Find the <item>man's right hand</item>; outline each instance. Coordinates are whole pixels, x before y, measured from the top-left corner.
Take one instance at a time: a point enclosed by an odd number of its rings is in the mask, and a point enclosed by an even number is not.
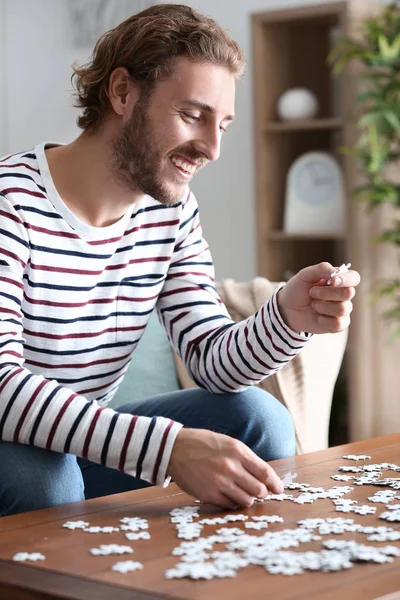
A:
[[[254,499],[266,497],[269,492],[276,493],[283,493],[283,483],[271,466],[256,455],[253,451],[240,441],[225,435],[202,429],[190,429],[182,428],[176,438],[171,455],[167,473],[180,488],[187,493],[202,501],[226,508],[249,507],[254,503]]]

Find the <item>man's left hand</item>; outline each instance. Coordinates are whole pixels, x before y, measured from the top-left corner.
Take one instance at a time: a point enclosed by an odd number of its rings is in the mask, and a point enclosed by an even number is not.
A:
[[[323,262],[303,269],[289,280],[279,292],[277,297],[280,313],[286,324],[294,331],[320,334],[325,333],[333,333],[341,331],[350,325],[350,314],[353,308],[352,300],[356,292],[355,288],[360,282],[360,274],[353,270],[335,275],[332,279],[332,284],[328,286],[327,282],[331,276],[337,269],[327,262]]]

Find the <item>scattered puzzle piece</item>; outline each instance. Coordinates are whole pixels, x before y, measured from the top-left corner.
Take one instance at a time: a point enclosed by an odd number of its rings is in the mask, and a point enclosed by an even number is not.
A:
[[[89,527],[89,523],[81,520],[76,520],[78,521],[69,521],[63,524],[62,526],[63,528],[67,528],[72,530],[79,529],[84,529],[88,527]]]
[[[128,560],[130,561],[124,561],[116,563],[112,566],[112,570],[117,572],[124,573],[135,571],[141,569],[143,569],[143,564],[139,562],[132,561]]]
[[[125,546],[116,544],[110,544],[106,545],[102,545],[98,548],[93,548],[89,550],[92,555],[108,555],[117,554],[134,553],[133,549],[129,546]]]
[[[341,458],[357,461],[360,460],[370,460],[371,458],[372,457],[367,455],[363,455],[349,454],[351,455],[346,455]]]
[[[43,554],[39,553],[35,553],[19,552],[13,556],[13,560],[18,562],[31,561],[45,560],[45,556]]]
[[[119,531],[121,529],[109,526],[102,527],[98,526],[92,526],[90,527],[84,528],[83,531],[89,533],[111,533]]]
[[[128,540],[132,541],[136,541],[142,539],[147,540],[151,539],[150,533],[146,531],[142,531],[138,532],[129,532],[125,534],[125,536]]]

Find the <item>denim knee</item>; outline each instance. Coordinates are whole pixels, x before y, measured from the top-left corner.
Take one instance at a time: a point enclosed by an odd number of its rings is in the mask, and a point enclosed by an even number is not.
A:
[[[0,516],[3,516],[84,500],[84,488],[82,476],[75,456],[57,453],[30,446],[1,442],[0,447]]]
[[[239,439],[254,451],[258,456],[267,461],[295,455],[296,451],[296,436],[292,417],[286,407],[273,396],[260,388],[253,386],[242,392],[228,395],[229,400],[226,406],[226,411],[231,427],[230,435]]]

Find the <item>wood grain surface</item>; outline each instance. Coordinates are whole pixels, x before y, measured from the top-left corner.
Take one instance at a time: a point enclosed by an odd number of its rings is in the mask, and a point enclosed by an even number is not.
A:
[[[386,596],[391,599],[400,588],[400,557],[388,564],[357,564],[354,568],[334,573],[310,572],[296,576],[271,575],[260,566],[250,566],[240,570],[236,578],[193,581],[188,579],[165,580],[164,572],[180,561],[170,553],[180,542],[169,514],[173,508],[194,504],[194,500],[172,484],[166,489],[150,488],[0,519],[0,600],[11,600],[66,600],[114,600],[199,599],[259,600],[271,597],[281,600],[309,599],[320,600],[368,600]],[[335,482],[331,478],[339,466],[360,464],[342,459],[344,454],[363,453],[371,455],[371,460],[361,464],[388,462],[400,464],[400,435],[396,434],[273,462],[273,467],[282,477],[287,471],[297,472],[296,481],[327,488],[348,483]],[[297,520],[313,517],[348,517],[364,525],[383,525],[398,528],[399,524],[379,520],[377,516],[337,513],[330,498],[303,505],[287,501],[270,501],[256,504],[245,512],[249,517],[266,514],[279,514],[285,521],[269,525],[269,531],[297,527]],[[140,517],[148,519],[151,539],[128,542],[123,531],[106,534],[91,534],[78,530],[67,530],[61,525],[68,520],[84,519],[92,525],[118,527],[122,517]],[[92,556],[88,549],[111,543],[130,545],[135,554],[118,556]],[[123,574],[110,570],[113,564],[125,559],[143,562],[144,570]],[[384,488],[372,486],[356,486],[346,497],[368,504],[367,497]],[[37,563],[18,563],[12,560],[14,553],[21,552],[41,552],[47,558]],[[201,517],[229,514],[209,505],[200,505]],[[345,533],[338,538],[368,543],[364,534]],[[320,541],[301,545],[301,551],[322,549]],[[219,526],[205,526],[201,535],[212,535]],[[377,515],[385,509],[385,505],[377,504]],[[383,476],[397,476],[392,471]]]

